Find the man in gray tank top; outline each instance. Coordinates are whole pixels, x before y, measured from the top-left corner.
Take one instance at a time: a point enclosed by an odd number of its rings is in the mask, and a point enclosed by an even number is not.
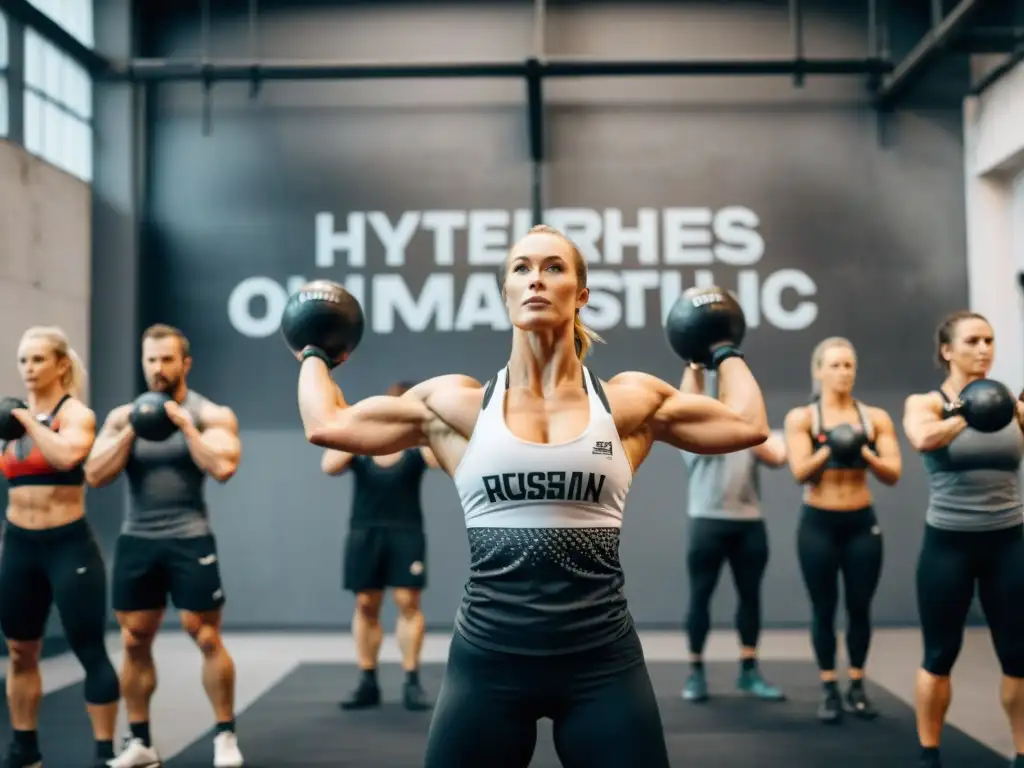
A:
[[[723,566],[727,561],[732,572],[737,596],[736,625],[741,647],[737,688],[745,694],[765,700],[777,701],[785,698],[780,689],[763,678],[757,664],[757,649],[761,624],[760,591],[769,556],[768,537],[761,510],[758,470],[761,465],[778,469],[786,464],[786,445],[778,433],[773,433],[766,442],[754,448],[726,454],[706,455],[681,452],[688,475],[689,542],[687,556],[690,596],[686,627],[689,645],[691,670],[682,693],[684,700],[703,703],[709,696],[702,653],[710,630],[710,605]],[[716,375],[691,366],[682,377],[681,391],[718,397]]]
[[[157,683],[151,648],[170,597],[180,614],[182,624],[203,653],[203,677],[216,719],[214,768],[236,768],[244,764],[234,731],[234,664],[220,637],[221,613],[225,598],[219,570],[216,541],[210,526],[203,488],[207,475],[225,483],[237,470],[241,453],[236,416],[229,408],[217,405],[187,387],[186,379],[192,364],[189,342],[179,329],[157,324],[145,331],[142,341],[143,369],[149,390],[165,392],[173,399],[166,411],[178,430],[161,443],[137,438],[129,421],[131,403],[115,408],[108,416],[86,465],[87,481],[94,487],[106,486],[124,471],[129,485],[129,506],[117,544],[112,572],[113,606],[123,633],[124,659],[121,680],[130,732],[121,754],[109,764],[113,768],[149,768],[160,763],[150,734],[149,704]]]

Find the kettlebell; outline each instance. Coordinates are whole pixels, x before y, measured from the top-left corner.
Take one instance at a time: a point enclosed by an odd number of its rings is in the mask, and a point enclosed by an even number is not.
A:
[[[1006,427],[1015,417],[1015,399],[1006,386],[992,379],[978,379],[965,386],[959,396],[962,405],[962,413],[969,426],[977,431],[987,433],[996,432]]]
[[[860,430],[855,430],[851,424],[840,424],[828,432],[828,443],[833,457],[837,462],[851,467],[863,460],[861,453],[862,446],[866,444],[866,435]]]
[[[146,392],[135,399],[129,418],[129,422],[138,437],[147,440],[157,442],[166,440],[177,430],[177,426],[171,421],[165,410],[165,404],[171,401],[170,396],[162,392]]]
[[[4,397],[0,402],[0,440],[9,441],[19,440],[24,435],[26,430],[23,424],[13,416],[12,411],[16,409],[27,409],[27,403],[16,397]]]
[[[288,347],[296,354],[309,346],[320,348],[331,360],[340,361],[350,355],[360,343],[364,330],[364,317],[362,309],[357,300],[340,284],[326,280],[316,280],[305,285],[288,299],[281,318],[281,332]]]
[[[669,346],[684,361],[708,364],[711,358],[711,350],[716,344],[727,342],[737,346],[741,344],[746,332],[746,321],[740,306],[733,294],[715,287],[703,289],[697,288],[688,289],[678,298],[666,318],[665,331]]]

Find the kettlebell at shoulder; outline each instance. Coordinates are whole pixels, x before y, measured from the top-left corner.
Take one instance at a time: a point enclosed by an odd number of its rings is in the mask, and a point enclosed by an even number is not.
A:
[[[715,348],[727,347],[731,350],[738,350],[745,336],[746,324],[744,315],[737,299],[729,292],[717,287],[704,288],[691,288],[684,292],[675,303],[666,318],[665,331],[669,345],[682,360],[710,367],[715,361]]]
[[[1002,430],[1012,422],[1016,414],[1016,399],[1005,385],[995,380],[986,378],[972,381],[961,390],[957,401],[945,405],[944,412],[947,417],[961,415],[972,429],[985,433],[992,433]]]

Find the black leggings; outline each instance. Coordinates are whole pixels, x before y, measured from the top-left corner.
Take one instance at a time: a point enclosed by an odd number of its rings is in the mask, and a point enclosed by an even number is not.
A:
[[[669,764],[663,726],[638,636],[633,631],[618,640],[593,650],[558,655],[529,656],[486,650],[470,643],[456,630],[452,640],[445,675],[431,723],[425,761],[425,768],[525,768],[530,764],[536,744],[536,723],[542,716],[553,719],[555,749],[564,768],[668,768]]]
[[[830,511],[804,505],[798,530],[797,547],[802,574],[812,607],[812,643],[819,670],[834,671],[836,662],[835,616],[839,603],[838,574],[842,574],[847,616],[846,639],[849,666],[861,670],[866,663],[871,637],[870,607],[880,579],[883,556],[882,535],[872,506],[853,511]]]
[[[937,676],[949,676],[960,650],[966,619],[977,587],[978,596],[989,627],[994,647],[1004,674],[1009,677],[1024,678],[1024,610],[1020,607],[1024,589],[1024,525],[993,531],[950,531],[926,525],[916,574],[918,607],[924,646],[923,669]]]
[[[693,655],[702,655],[710,626],[710,605],[723,564],[728,560],[737,596],[735,623],[742,647],[757,648],[761,624],[760,589],[769,556],[768,538],[763,521],[743,521],[703,518],[694,518],[691,522],[687,561],[690,583],[690,604],[686,623],[690,650]]]
[[[85,519],[81,519],[56,528],[33,530],[18,527],[9,522],[5,523],[0,560],[0,626],[6,638],[16,641],[37,641],[43,638],[51,606],[56,605],[68,644],[85,669],[85,698],[89,704],[110,704],[120,698],[119,681],[105,648],[107,584],[105,566],[100,550]]]

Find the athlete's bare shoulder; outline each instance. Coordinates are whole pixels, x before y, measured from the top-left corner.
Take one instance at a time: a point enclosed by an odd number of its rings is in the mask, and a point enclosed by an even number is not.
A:
[[[450,374],[432,378],[418,384],[404,394],[403,398],[420,400],[436,418],[449,428],[460,434],[468,437],[472,432],[482,405],[486,387],[473,377],[460,374]]]

